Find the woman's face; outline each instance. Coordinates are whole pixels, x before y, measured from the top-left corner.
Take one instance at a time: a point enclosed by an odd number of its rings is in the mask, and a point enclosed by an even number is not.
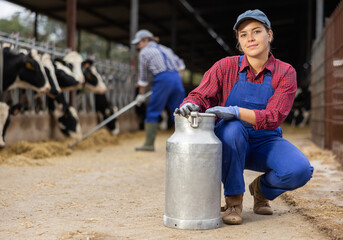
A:
[[[269,53],[270,43],[273,38],[273,33],[270,29],[268,32],[261,22],[254,20],[247,20],[240,24],[237,32],[238,36],[238,40],[241,47],[243,51],[247,56],[252,57],[256,57],[263,56]]]

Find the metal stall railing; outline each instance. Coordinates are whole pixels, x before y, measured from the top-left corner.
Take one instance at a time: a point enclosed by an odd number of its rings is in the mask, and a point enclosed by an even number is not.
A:
[[[134,90],[136,90],[134,86],[135,82],[132,76],[132,71],[129,64],[114,61],[106,60],[96,61],[96,67],[98,72],[99,72],[103,79],[107,88],[106,96],[108,100],[112,103],[114,107],[118,107],[119,109],[125,106],[134,100],[135,94]]]
[[[339,161],[343,164],[343,2],[342,0],[325,25],[325,92],[325,147],[331,149]]]

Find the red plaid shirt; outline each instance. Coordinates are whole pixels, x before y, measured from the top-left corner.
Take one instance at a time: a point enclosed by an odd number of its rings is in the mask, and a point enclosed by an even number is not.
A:
[[[270,97],[265,110],[254,110],[256,117],[256,126],[253,126],[255,130],[260,129],[271,130],[277,128],[285,119],[291,110],[297,88],[296,71],[291,65],[274,58],[271,52],[269,58],[263,69],[257,76],[254,75],[245,55],[243,58],[240,70],[238,66],[239,56],[226,57],[217,62],[205,73],[199,86],[195,89],[186,97],[181,105],[187,102],[191,102],[200,106],[200,111],[203,112],[207,109],[216,106],[224,106],[233,86],[239,78],[238,71],[241,71],[245,68],[247,68],[247,82],[262,83],[264,75],[268,68],[271,72],[273,77],[271,83],[275,93]]]

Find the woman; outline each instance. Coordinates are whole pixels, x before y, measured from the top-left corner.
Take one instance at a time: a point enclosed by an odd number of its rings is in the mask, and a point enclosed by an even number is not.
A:
[[[296,73],[292,66],[275,58],[270,51],[270,44],[273,38],[270,21],[262,11],[256,9],[247,11],[239,16],[233,28],[236,34],[239,48],[245,55],[224,58],[215,63],[205,74],[200,85],[185,98],[180,108],[174,111],[186,117],[192,111],[205,111],[209,113],[215,113],[220,120],[215,126],[215,133],[222,142],[223,146],[222,169],[222,179],[226,205],[221,209],[225,211],[222,221],[227,224],[242,224],[242,204],[245,187],[243,175],[244,168],[265,173],[253,181],[249,186],[249,190],[254,199],[253,211],[257,214],[269,215],[274,214],[268,202],[274,199],[286,191],[293,190],[306,184],[312,176],[313,168],[303,153],[288,141],[282,138],[282,131],[279,126],[285,119],[291,109],[297,88]]]

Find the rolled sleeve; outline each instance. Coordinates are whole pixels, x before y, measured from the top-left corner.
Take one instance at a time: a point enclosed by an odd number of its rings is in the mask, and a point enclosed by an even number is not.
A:
[[[178,71],[183,70],[186,68],[186,67],[183,60],[179,58],[179,57],[175,55],[175,57],[176,67]]]

